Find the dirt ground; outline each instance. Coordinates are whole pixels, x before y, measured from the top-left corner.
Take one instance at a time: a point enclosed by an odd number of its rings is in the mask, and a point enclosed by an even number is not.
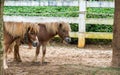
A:
[[[7,70],[9,73],[9,75],[120,75],[120,69],[118,68],[112,68],[110,67],[112,58],[112,50],[111,45],[86,45],[85,48],[77,48],[77,46],[75,45],[57,44],[54,44],[54,43],[52,44],[47,46],[47,51],[45,59],[46,62],[42,65],[40,63],[42,52],[40,54],[36,63],[33,63],[31,62],[35,54],[35,48],[29,49],[28,50],[28,46],[20,46],[20,53],[22,60],[22,62],[18,63],[17,62],[13,62],[13,53],[9,54],[8,58],[8,62],[9,68]]]

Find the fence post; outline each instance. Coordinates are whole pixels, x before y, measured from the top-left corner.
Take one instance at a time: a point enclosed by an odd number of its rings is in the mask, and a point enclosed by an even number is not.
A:
[[[85,26],[86,22],[85,24],[86,12],[86,1],[84,0],[79,0],[79,13],[80,11],[79,16],[79,27],[78,40],[78,47],[84,47],[85,43],[85,31],[86,27],[85,29],[86,25]]]
[[[4,0],[0,0],[0,75],[4,75],[3,62],[3,14],[4,4]]]

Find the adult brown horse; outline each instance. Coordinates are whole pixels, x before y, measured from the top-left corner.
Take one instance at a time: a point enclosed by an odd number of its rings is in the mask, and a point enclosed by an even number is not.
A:
[[[36,23],[32,23],[24,22],[26,23],[20,22],[4,22],[4,53],[3,57],[4,57],[3,63],[4,69],[8,68],[7,63],[7,54],[9,50],[12,50],[10,49],[12,45],[13,47],[14,45],[14,60],[19,61],[21,61],[20,56],[19,54],[16,54],[16,52],[19,53],[19,45],[21,44],[21,40],[23,40],[24,39],[26,35],[30,37],[27,37],[33,42],[34,46],[36,45],[37,47],[38,41],[36,34],[38,33],[39,29],[37,24]]]
[[[41,45],[42,47],[42,56],[41,65],[43,63],[45,59],[46,49],[47,42],[56,35],[58,35],[64,40],[67,42],[70,42],[71,40],[70,36],[69,38],[69,33],[71,30],[69,23],[63,22],[48,22],[46,23],[40,23],[38,24],[39,28],[39,33],[37,34],[39,42],[39,44],[36,49],[36,53],[34,58],[33,61],[34,63],[37,59],[37,57],[39,53],[40,47]]]

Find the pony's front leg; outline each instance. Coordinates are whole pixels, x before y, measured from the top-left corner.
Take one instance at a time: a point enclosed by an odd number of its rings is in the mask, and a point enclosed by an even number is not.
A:
[[[30,43],[28,43],[28,49],[32,49],[32,44]]]
[[[19,45],[17,43],[14,47],[14,61],[21,62],[21,59],[19,53]]]
[[[36,48],[36,52],[33,60],[32,61],[32,62],[36,62],[37,60],[38,54],[39,56],[40,46],[42,45],[39,44]]]
[[[42,46],[42,52],[43,56],[42,54],[41,64],[43,64],[45,62],[45,58],[46,50],[46,44],[45,44],[43,45]]]

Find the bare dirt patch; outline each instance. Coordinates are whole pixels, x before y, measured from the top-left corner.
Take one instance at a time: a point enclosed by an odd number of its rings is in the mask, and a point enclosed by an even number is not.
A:
[[[8,70],[11,75],[118,75],[120,74],[119,69],[111,68],[110,69],[112,54],[112,49],[110,45],[105,46],[97,45],[88,45],[84,48],[77,48],[76,45],[68,45],[58,44],[60,45],[51,44],[51,45],[47,47],[47,51],[45,59],[46,63],[45,63],[42,65],[39,63],[41,59],[41,56],[42,54],[39,55],[38,60],[36,63],[33,63],[31,62],[34,56],[35,52],[35,48],[31,49],[28,49],[28,46],[20,46],[20,53],[22,60],[22,62],[20,63],[13,62],[13,56],[12,52],[9,56],[9,60],[8,65],[9,63],[9,68]]]

